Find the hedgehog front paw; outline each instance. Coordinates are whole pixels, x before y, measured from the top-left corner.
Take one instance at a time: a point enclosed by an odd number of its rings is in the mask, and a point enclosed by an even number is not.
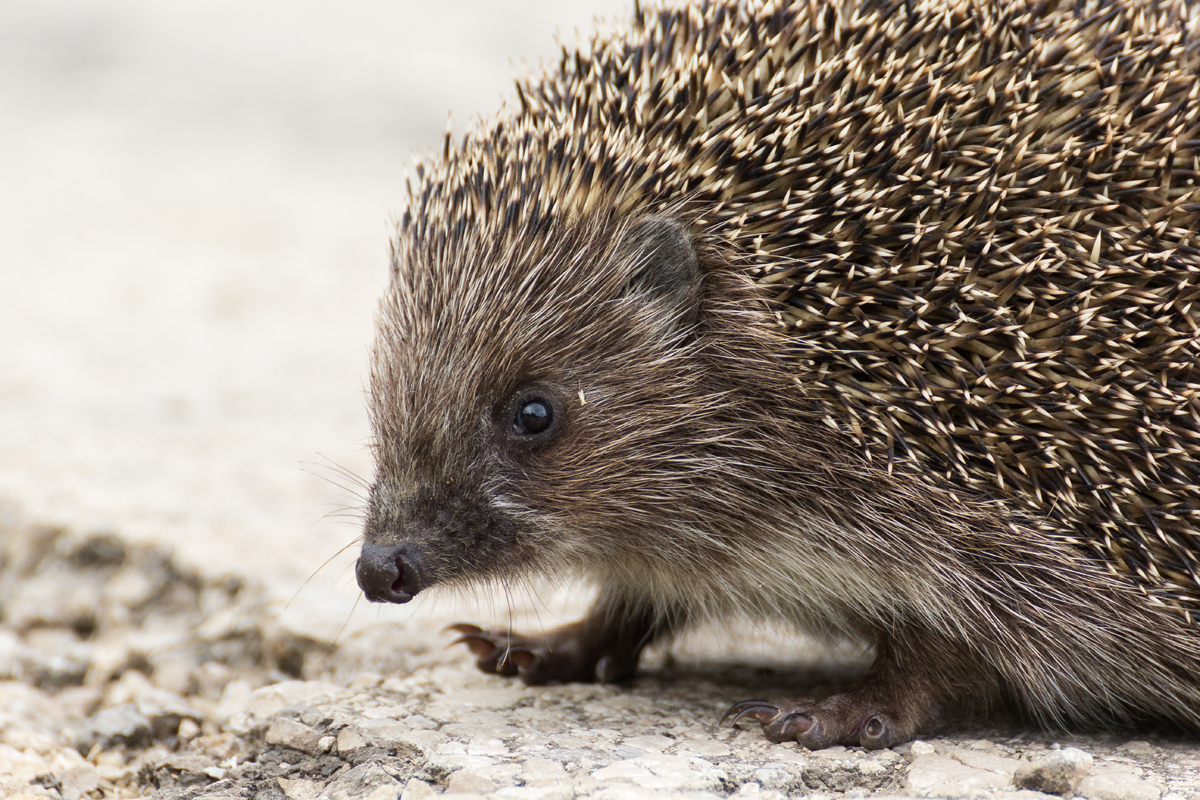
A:
[[[731,706],[722,719],[722,723],[731,720],[731,725],[748,716],[760,723],[767,739],[773,742],[795,741],[802,746],[815,750],[837,745],[860,746],[871,750],[885,748],[911,740],[918,731],[934,722],[935,714],[928,714],[925,719],[918,715],[882,708],[880,704],[852,691],[835,695],[818,702],[799,700],[776,704],[761,700],[744,701]]]
[[[484,629],[469,623],[459,623],[446,628],[461,634],[452,644],[465,644],[475,656],[478,668],[487,673],[518,677],[527,684],[537,685],[555,682],[617,682],[633,676],[637,665],[637,653],[602,652],[583,639],[581,624],[567,625],[538,636],[526,636],[510,631]]]

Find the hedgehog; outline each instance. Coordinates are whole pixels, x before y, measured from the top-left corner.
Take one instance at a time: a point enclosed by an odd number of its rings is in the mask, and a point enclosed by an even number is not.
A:
[[[379,308],[368,395],[376,470],[368,490],[356,578],[369,601],[403,603],[425,589],[573,574],[596,584],[599,596],[581,621],[537,634],[455,625],[482,670],[534,683],[630,679],[644,648],[705,620],[739,614],[866,647],[874,661],[858,682],[827,698],[737,702],[726,717],[760,724],[770,741],[883,748],[935,729],[949,709],[1014,707],[1047,729],[1164,723],[1200,732],[1200,313],[1200,35],[1185,3],[1172,0],[766,0],[713,0],[682,8],[634,8],[633,19],[518,82],[512,104],[417,166],[393,242],[390,284]]]

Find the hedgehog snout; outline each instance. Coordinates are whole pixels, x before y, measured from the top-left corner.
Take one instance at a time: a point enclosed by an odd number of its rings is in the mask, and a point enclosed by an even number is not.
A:
[[[406,603],[424,587],[425,583],[423,558],[415,544],[406,541],[395,544],[364,543],[356,567],[356,575],[358,584],[370,602]]]

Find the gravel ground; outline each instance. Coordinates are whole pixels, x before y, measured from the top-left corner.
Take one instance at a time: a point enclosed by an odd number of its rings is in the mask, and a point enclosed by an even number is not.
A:
[[[655,653],[643,674],[628,686],[569,685],[533,688],[475,671],[464,651],[444,647],[448,637],[405,626],[376,623],[335,642],[297,635],[280,625],[262,588],[251,582],[208,577],[182,568],[160,546],[131,544],[109,534],[83,534],[8,520],[0,524],[0,796],[80,799],[100,797],[354,799],[491,796],[517,798],[876,796],[1035,798],[1049,792],[1100,800],[1200,798],[1200,755],[1194,743],[1157,736],[1049,738],[1016,725],[982,727],[959,721],[941,736],[874,753],[840,747],[818,752],[767,743],[756,728],[718,727],[719,716],[733,698],[784,694],[801,686],[827,690],[841,669],[829,664],[788,671],[716,652],[704,637],[671,653]]]
[[[518,61],[554,54],[553,30],[588,26],[593,13],[625,14],[626,1],[420,4],[374,0],[235,3],[231,0],[43,0],[0,4],[0,143],[8,154],[0,188],[0,567],[0,797],[327,798],[514,797],[1046,796],[1016,785],[1097,799],[1200,797],[1200,746],[1158,735],[1049,737],[1011,723],[995,729],[960,724],[939,737],[875,754],[839,748],[816,753],[766,743],[758,731],[716,725],[732,700],[825,689],[852,674],[856,663],[796,643],[783,652],[766,632],[697,636],[653,657],[630,686],[525,687],[480,673],[440,629],[457,619],[530,628],[574,617],[588,598],[571,586],[530,598],[423,596],[407,608],[358,607],[352,578],[355,486],[338,471],[368,472],[361,388],[374,304],[385,277],[388,220],[396,215],[409,152],[438,146],[446,126],[459,133],[474,114],[496,111]]]

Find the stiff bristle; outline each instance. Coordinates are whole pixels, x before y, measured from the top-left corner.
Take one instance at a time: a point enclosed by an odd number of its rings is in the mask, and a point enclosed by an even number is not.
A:
[[[535,239],[558,221],[607,211],[624,217],[686,202],[706,240],[736,253],[766,293],[795,348],[801,387],[874,463],[990,498],[1016,520],[1076,546],[1191,619],[1200,606],[1200,508],[1200,383],[1196,301],[1200,294],[1200,46],[1185,2],[977,2],[973,0],[871,1],[860,3],[710,3],[678,10],[639,10],[634,31],[601,37],[521,87],[519,109],[480,129],[419,174],[399,239],[451,251],[469,234],[501,244]]]

